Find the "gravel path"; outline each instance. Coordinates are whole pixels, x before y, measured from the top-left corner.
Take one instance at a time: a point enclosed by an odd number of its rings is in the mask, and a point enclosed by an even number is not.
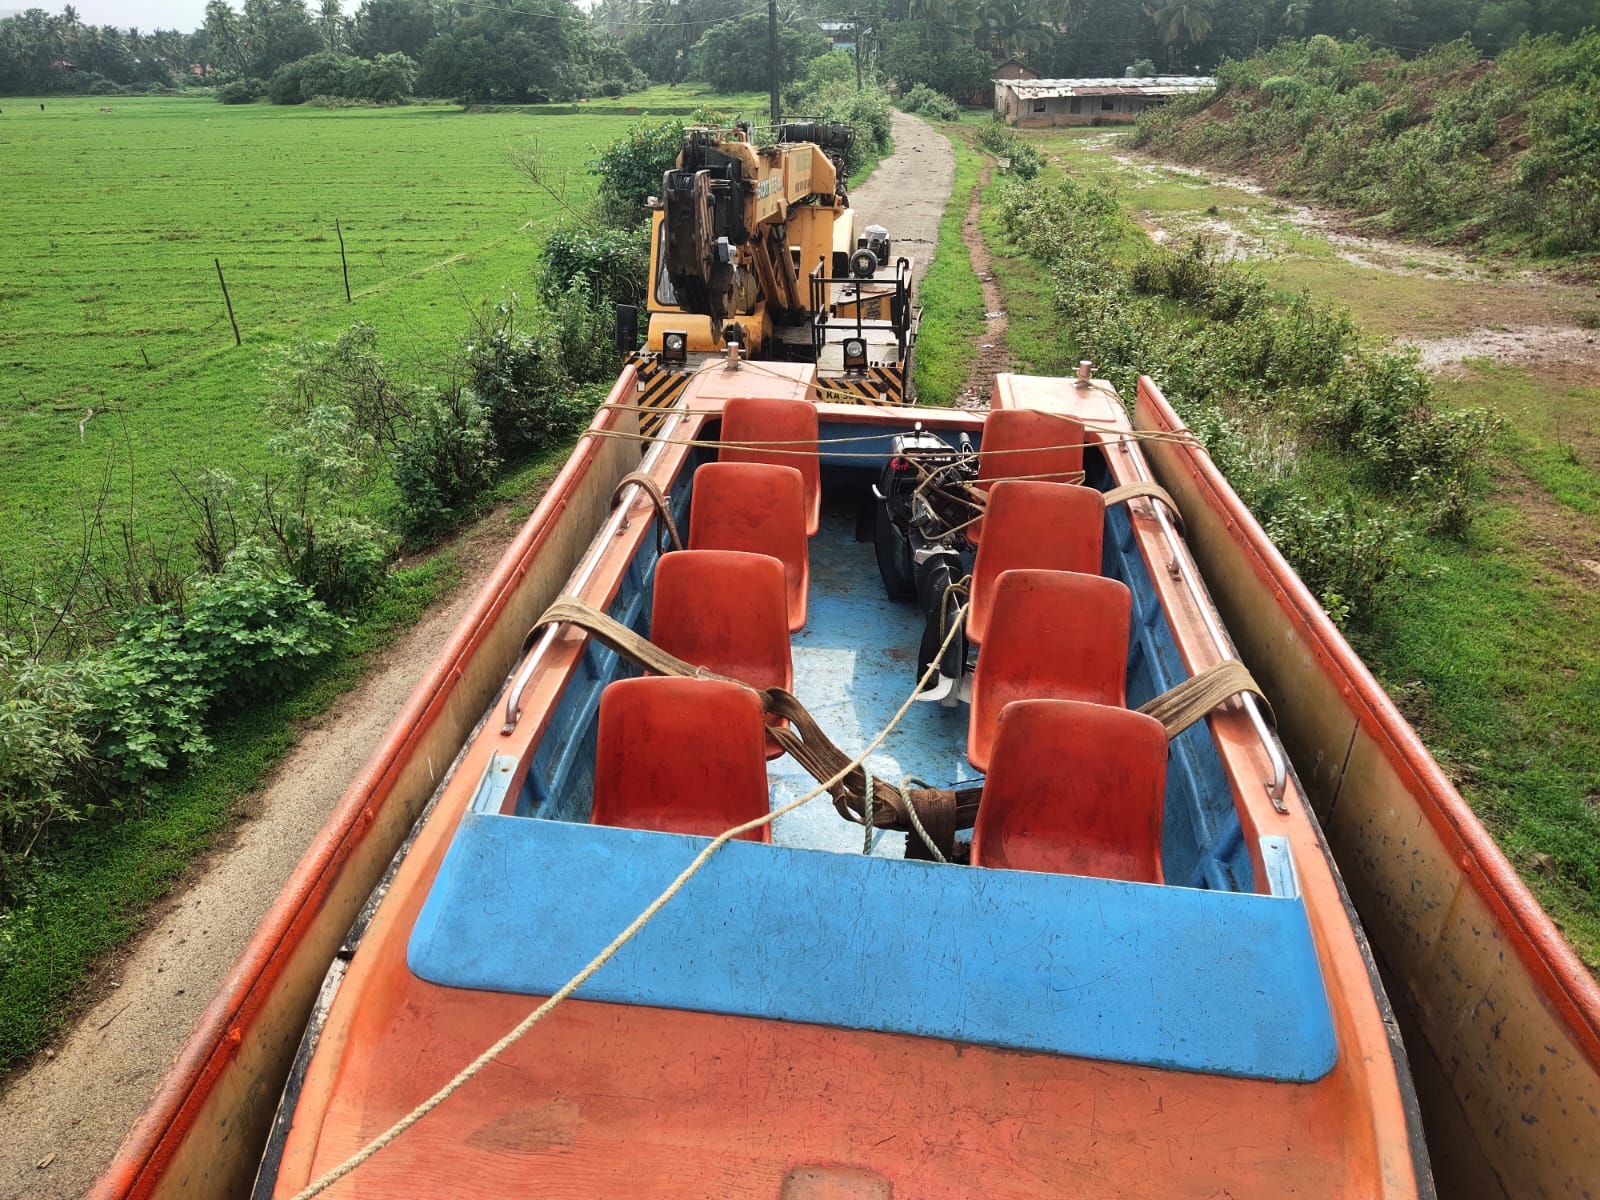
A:
[[[895,109],[892,115],[893,155],[883,160],[864,183],[849,190],[858,230],[869,224],[881,224],[890,231],[893,255],[912,258],[916,282],[920,283],[934,257],[939,225],[953,184],[955,167],[954,153],[947,138],[920,119]]]
[[[298,741],[272,775],[227,844],[214,851],[150,913],[146,932],[110,962],[99,978],[106,994],[30,1068],[14,1077],[0,1102],[0,1198],[23,1200],[79,1196],[103,1169],[223,977],[337,800],[441,646],[515,530],[516,525],[497,513],[470,533],[464,580],[453,596],[385,652],[365,680]],[[877,222],[889,228],[897,252],[914,258],[919,280],[932,258],[939,223],[954,176],[954,155],[947,140],[915,117],[894,113],[895,151],[852,196],[860,225]]]

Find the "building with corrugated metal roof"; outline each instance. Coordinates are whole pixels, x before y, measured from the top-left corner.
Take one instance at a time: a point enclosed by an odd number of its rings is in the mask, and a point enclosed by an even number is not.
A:
[[[1134,78],[1036,79],[994,79],[994,110],[997,117],[1009,124],[1024,126],[1083,125],[1130,123],[1145,109],[1166,103],[1175,96],[1206,91],[1216,87],[1214,77],[1184,76],[1157,76]]]

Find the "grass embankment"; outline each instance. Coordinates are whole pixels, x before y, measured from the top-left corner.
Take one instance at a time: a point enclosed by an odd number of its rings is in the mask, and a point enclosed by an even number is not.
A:
[[[1469,363],[1464,374],[1435,383],[1432,403],[1444,412],[1484,406],[1506,418],[1487,472],[1476,481],[1475,518],[1463,536],[1446,536],[1409,517],[1393,571],[1362,618],[1350,622],[1346,631],[1591,968],[1600,970],[1600,643],[1600,534],[1593,519],[1600,506],[1600,387],[1521,368]],[[1261,218],[1250,231],[1264,239],[1262,272],[1281,288],[1305,262],[1319,266],[1333,294],[1351,299],[1370,330],[1390,329],[1384,315],[1410,310],[1408,328],[1445,333],[1475,327],[1478,305],[1506,305],[1508,293],[1479,280],[1431,279],[1343,257],[1317,232],[1286,226],[1273,237],[1271,202],[1173,175],[1139,176],[1116,163],[1101,137],[1056,133],[1030,138],[1075,176],[1114,182],[1126,207],[1150,222],[1223,240],[1238,229],[1240,211]],[[983,221],[1012,320],[1012,345],[1021,369],[1059,371],[1079,356],[1054,308],[1055,280],[1005,233],[996,211]],[[1334,451],[1310,435],[1280,443],[1284,414],[1268,403],[1259,414],[1283,457],[1276,463],[1316,505],[1352,504],[1363,510],[1403,503],[1358,454]],[[1124,268],[1150,252],[1150,244],[1130,220],[1115,243],[1114,260]],[[1196,320],[1182,305],[1168,309],[1179,323]],[[1156,363],[1149,364],[1159,381],[1176,384]],[[1216,229],[1219,212],[1236,228]]]
[[[919,402],[932,405],[952,405],[966,382],[977,353],[973,332],[984,328],[984,295],[962,236],[962,225],[980,180],[984,159],[954,126],[935,126],[946,135],[955,153],[955,172],[950,196],[940,223],[933,260],[918,289],[923,317],[914,354],[914,378]]]
[[[1600,154],[1592,133],[1600,123],[1600,32],[1591,31],[1565,44],[1554,35],[1522,43],[1488,62],[1464,39],[1409,61],[1368,43],[1343,44],[1324,36],[1283,44],[1218,68],[1216,93],[1179,102],[1141,117],[1136,143],[1155,153],[1248,170],[1277,189],[1353,208],[1376,228],[1501,250],[1563,256],[1600,253]]]
[[[660,84],[619,97],[593,97],[579,102],[519,105],[496,105],[474,106],[474,111],[490,113],[518,113],[533,116],[558,116],[591,114],[646,115],[653,117],[690,116],[703,106],[763,125],[770,119],[770,95],[765,92],[718,93],[703,84],[685,83],[670,85]]]

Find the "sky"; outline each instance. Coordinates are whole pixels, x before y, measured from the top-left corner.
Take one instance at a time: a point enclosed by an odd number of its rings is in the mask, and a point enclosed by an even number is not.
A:
[[[143,31],[159,28],[189,32],[203,25],[206,0],[70,0],[84,23],[92,25],[113,25],[121,28],[136,27]],[[52,13],[59,13],[68,0],[0,0],[0,13],[38,7]],[[358,0],[344,0],[345,12],[354,12]]]

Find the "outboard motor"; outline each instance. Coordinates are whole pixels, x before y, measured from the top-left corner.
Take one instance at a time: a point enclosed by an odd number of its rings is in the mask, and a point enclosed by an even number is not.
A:
[[[891,252],[891,242],[888,230],[880,225],[873,224],[865,227],[864,231],[865,245],[876,257],[879,265],[885,266],[889,264]]]
[[[968,546],[963,530],[970,514],[965,502],[939,482],[960,484],[975,475],[971,447],[963,435],[963,447],[958,451],[919,425],[913,432],[896,436],[891,443],[892,454],[876,485],[875,550],[886,593],[892,599],[916,599],[926,622],[919,655],[917,678],[926,670],[960,616],[960,604],[950,589],[968,574],[961,552]],[[958,631],[941,657],[937,679],[916,698],[952,707],[970,697],[970,680],[966,668],[967,646],[964,632]],[[932,475],[934,486],[920,486]]]

